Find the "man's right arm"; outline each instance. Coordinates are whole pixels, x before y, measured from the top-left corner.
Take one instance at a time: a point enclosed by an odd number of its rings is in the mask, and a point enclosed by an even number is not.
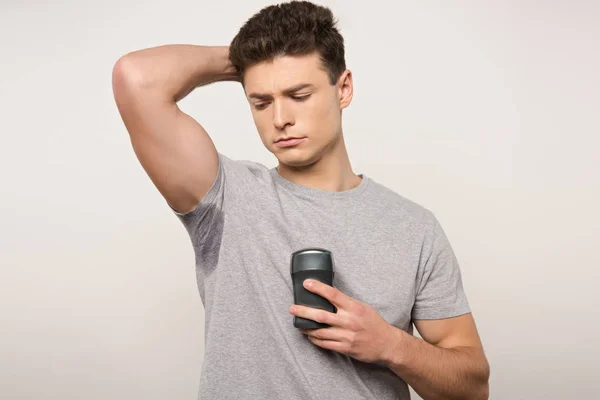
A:
[[[218,169],[218,154],[213,142],[202,126],[191,117],[180,110],[177,103],[197,87],[214,82],[226,80],[240,81],[228,58],[228,46],[165,45],[137,51],[125,55],[118,60],[113,69],[112,82],[114,97],[122,119],[129,134],[134,151],[143,168],[159,191],[175,211],[185,213],[194,209],[210,188],[216,178]]]

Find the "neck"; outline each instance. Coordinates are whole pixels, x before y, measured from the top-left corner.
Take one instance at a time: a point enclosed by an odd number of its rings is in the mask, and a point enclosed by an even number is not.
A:
[[[339,192],[352,189],[360,185],[362,178],[356,175],[352,170],[342,133],[338,139],[323,155],[319,160],[312,164],[300,167],[296,167],[284,164],[280,162],[277,169],[280,175],[286,179],[295,183],[311,188],[334,192]]]

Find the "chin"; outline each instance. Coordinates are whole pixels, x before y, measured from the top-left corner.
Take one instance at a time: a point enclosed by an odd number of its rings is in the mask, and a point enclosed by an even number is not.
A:
[[[278,152],[273,153],[279,161],[281,163],[287,165],[291,167],[299,168],[309,166],[315,163],[317,158],[315,154],[307,152],[306,150],[299,150],[295,149],[283,150],[283,152],[280,148]]]

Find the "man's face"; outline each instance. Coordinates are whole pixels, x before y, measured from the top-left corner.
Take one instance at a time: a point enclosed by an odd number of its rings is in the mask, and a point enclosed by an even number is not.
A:
[[[349,104],[352,96],[352,83],[349,71],[344,71],[336,85],[330,85],[327,73],[322,69],[318,53],[314,52],[308,55],[296,56],[280,56],[269,62],[262,62],[248,68],[244,75],[244,86],[255,124],[265,147],[277,157],[279,161],[291,166],[305,166],[316,162],[341,136],[341,110]],[[285,147],[276,141],[289,137],[302,138],[297,144]]]

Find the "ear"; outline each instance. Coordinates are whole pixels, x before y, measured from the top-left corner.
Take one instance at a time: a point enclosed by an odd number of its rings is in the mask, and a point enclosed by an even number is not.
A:
[[[352,74],[350,70],[346,69],[341,75],[338,80],[337,85],[339,100],[340,111],[341,110],[347,107],[350,103],[352,99],[353,95],[353,87]]]

